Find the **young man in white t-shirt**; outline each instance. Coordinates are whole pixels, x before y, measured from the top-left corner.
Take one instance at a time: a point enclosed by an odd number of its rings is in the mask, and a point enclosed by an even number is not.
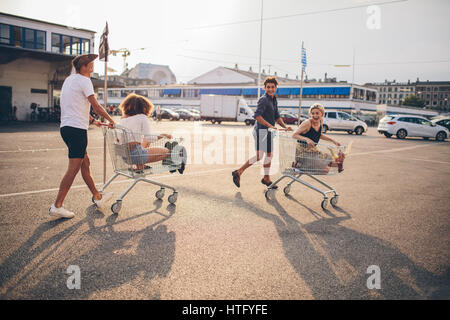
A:
[[[61,92],[61,119],[60,132],[62,137],[68,148],[69,165],[66,173],[61,181],[59,191],[55,203],[51,205],[49,212],[50,216],[69,218],[74,218],[74,213],[69,211],[62,207],[65,198],[78,172],[81,170],[83,179],[89,188],[93,196],[93,200],[96,205],[100,207],[112,198],[112,193],[102,194],[98,191],[93,180],[90,169],[90,162],[86,151],[87,145],[87,131],[90,121],[100,127],[101,123],[91,118],[89,111],[92,104],[93,111],[100,116],[108,120],[110,128],[114,126],[114,121],[100,105],[97,101],[94,95],[94,89],[90,77],[93,71],[94,61],[98,56],[95,54],[86,54],[78,56],[73,59],[72,64],[76,72],[65,79]]]

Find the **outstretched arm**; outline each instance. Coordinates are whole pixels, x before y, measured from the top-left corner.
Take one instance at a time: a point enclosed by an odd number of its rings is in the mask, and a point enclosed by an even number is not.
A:
[[[321,134],[320,140],[321,139],[331,142],[337,146],[340,146],[340,143],[329,137],[324,134]]]

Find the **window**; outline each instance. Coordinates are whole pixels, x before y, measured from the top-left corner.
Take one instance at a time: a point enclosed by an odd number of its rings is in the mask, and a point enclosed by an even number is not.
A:
[[[119,91],[115,90],[108,90],[108,97],[119,97],[120,93]]]
[[[44,31],[36,30],[3,24],[0,24],[0,43],[12,45],[17,47],[26,48],[32,49],[45,50],[45,37],[46,33]]]
[[[394,90],[396,93],[398,90],[398,88],[396,86]]]
[[[351,118],[348,114],[341,112],[340,111],[339,116],[342,120],[350,120]]]
[[[148,97],[148,92],[149,91],[145,90],[141,89],[143,90],[136,90],[135,93],[139,95],[141,95],[145,97]]]
[[[90,40],[77,37],[70,36],[52,33],[52,52],[65,54],[69,55],[73,55],[86,54],[90,53]]]
[[[43,31],[35,30],[36,34],[35,38],[36,40],[35,45],[35,49],[42,50],[46,50],[46,33]]]
[[[82,53],[83,54],[89,54],[90,52],[90,40],[85,39],[81,39],[82,45],[82,49],[81,47]]]
[[[333,119],[337,119],[337,117],[336,112],[328,112],[328,116],[326,117]]]
[[[25,36],[24,47],[27,48],[34,48],[34,30],[28,29],[24,29]]]
[[[61,51],[61,36],[57,34],[52,34],[52,52],[56,53],[60,53]]]
[[[71,55],[71,37],[67,36],[62,36],[62,53],[66,54]]]
[[[72,37],[72,55],[76,55],[81,54],[81,39]]]
[[[10,27],[9,25],[1,24],[0,25],[0,43],[10,44]]]

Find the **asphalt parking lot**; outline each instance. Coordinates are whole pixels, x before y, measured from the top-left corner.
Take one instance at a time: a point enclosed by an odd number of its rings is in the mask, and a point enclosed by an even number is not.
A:
[[[56,124],[21,124],[0,126],[0,299],[397,299],[450,299],[450,141],[439,142],[410,138],[400,140],[379,135],[373,127],[363,136],[332,132],[326,133],[342,143],[353,141],[351,155],[346,159],[344,173],[322,178],[340,193],[338,208],[321,209],[321,195],[296,183],[288,197],[278,190],[273,201],[266,200],[261,179],[261,164],[255,165],[242,175],[240,188],[234,187],[230,173],[239,167],[253,147],[250,128],[240,124],[202,125],[207,134],[200,152],[217,158],[217,150],[227,150],[231,156],[223,156],[224,161],[192,161],[183,175],[166,173],[148,177],[176,187],[180,195],[175,205],[170,205],[166,196],[162,201],[155,198],[157,187],[140,183],[124,198],[122,210],[117,216],[108,209],[99,211],[92,205],[90,193],[79,174],[63,205],[77,214],[72,220],[56,220],[48,216],[48,209],[55,199],[59,184],[67,165],[67,152]],[[93,127],[89,131],[89,153],[94,179],[100,186],[103,180],[103,138],[101,129]],[[191,122],[163,122],[151,125],[155,132],[188,134],[200,129]],[[250,139],[239,148],[208,139],[228,131],[241,133]],[[381,289],[369,289],[367,268],[374,265],[380,268]],[[68,266],[79,266],[81,278],[80,289],[68,289]],[[129,182],[122,178],[107,188],[117,195],[123,192]],[[113,173],[110,159],[107,155],[107,177]]]

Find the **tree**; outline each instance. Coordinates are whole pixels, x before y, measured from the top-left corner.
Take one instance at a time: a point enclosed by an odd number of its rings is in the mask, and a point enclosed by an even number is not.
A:
[[[425,106],[425,102],[415,95],[412,94],[404,98],[402,105],[409,106],[411,106],[423,108]]]

